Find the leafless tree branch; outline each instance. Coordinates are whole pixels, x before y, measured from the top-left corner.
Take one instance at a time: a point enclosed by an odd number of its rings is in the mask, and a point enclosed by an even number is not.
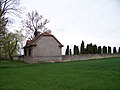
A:
[[[36,37],[38,31],[41,32],[41,33],[48,29],[47,28],[45,28],[45,25],[50,22],[47,19],[44,20],[43,16],[42,15],[39,15],[37,11],[32,11],[32,12],[27,14],[27,19],[22,21],[23,26],[25,29],[27,33],[29,32],[29,33],[32,33],[32,36],[29,36],[29,39],[31,37],[33,38]],[[30,35],[31,35],[31,34]]]

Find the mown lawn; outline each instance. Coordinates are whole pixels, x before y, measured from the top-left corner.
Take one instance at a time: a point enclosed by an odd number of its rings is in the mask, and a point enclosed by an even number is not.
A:
[[[65,63],[51,63],[33,64],[28,64],[21,62],[0,62],[0,90],[120,90],[120,58],[109,58],[107,59],[92,60],[86,61],[67,62]]]

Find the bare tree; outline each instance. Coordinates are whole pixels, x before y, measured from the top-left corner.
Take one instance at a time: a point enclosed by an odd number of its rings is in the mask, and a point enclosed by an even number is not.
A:
[[[11,14],[12,14],[16,16],[20,16],[21,11],[21,7],[19,7],[20,5],[20,0],[0,0],[0,30],[3,32],[5,32],[6,28],[8,24],[8,21],[10,23],[11,22],[10,18],[9,18]],[[1,36],[1,32],[0,34]]]
[[[32,39],[37,36],[37,33],[40,32],[41,33],[48,30],[45,26],[49,21],[47,20],[49,19],[44,19],[42,15],[39,15],[37,11],[32,11],[30,14],[28,11],[27,17],[28,18],[22,21],[22,22],[24,30],[26,30],[26,31],[28,35],[29,39]]]
[[[20,0],[1,0],[0,3],[0,18],[5,16],[7,14],[13,14],[19,16],[19,14],[21,11],[21,10],[19,6],[20,4]]]

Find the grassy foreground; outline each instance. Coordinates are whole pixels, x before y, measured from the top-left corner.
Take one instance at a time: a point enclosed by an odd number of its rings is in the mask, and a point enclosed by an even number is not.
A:
[[[61,63],[54,63],[32,64],[28,64],[20,62],[0,62],[0,90],[120,90],[120,58],[109,58],[107,59],[96,60],[82,61],[71,62]]]

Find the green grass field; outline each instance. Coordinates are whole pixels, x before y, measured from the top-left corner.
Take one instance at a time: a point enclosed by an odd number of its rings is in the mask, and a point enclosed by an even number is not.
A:
[[[16,61],[8,62],[0,62],[0,90],[120,90],[120,58],[110,58],[106,59],[93,60],[85,61],[68,62],[62,63],[51,63],[33,64],[28,64],[21,62],[14,62]]]

